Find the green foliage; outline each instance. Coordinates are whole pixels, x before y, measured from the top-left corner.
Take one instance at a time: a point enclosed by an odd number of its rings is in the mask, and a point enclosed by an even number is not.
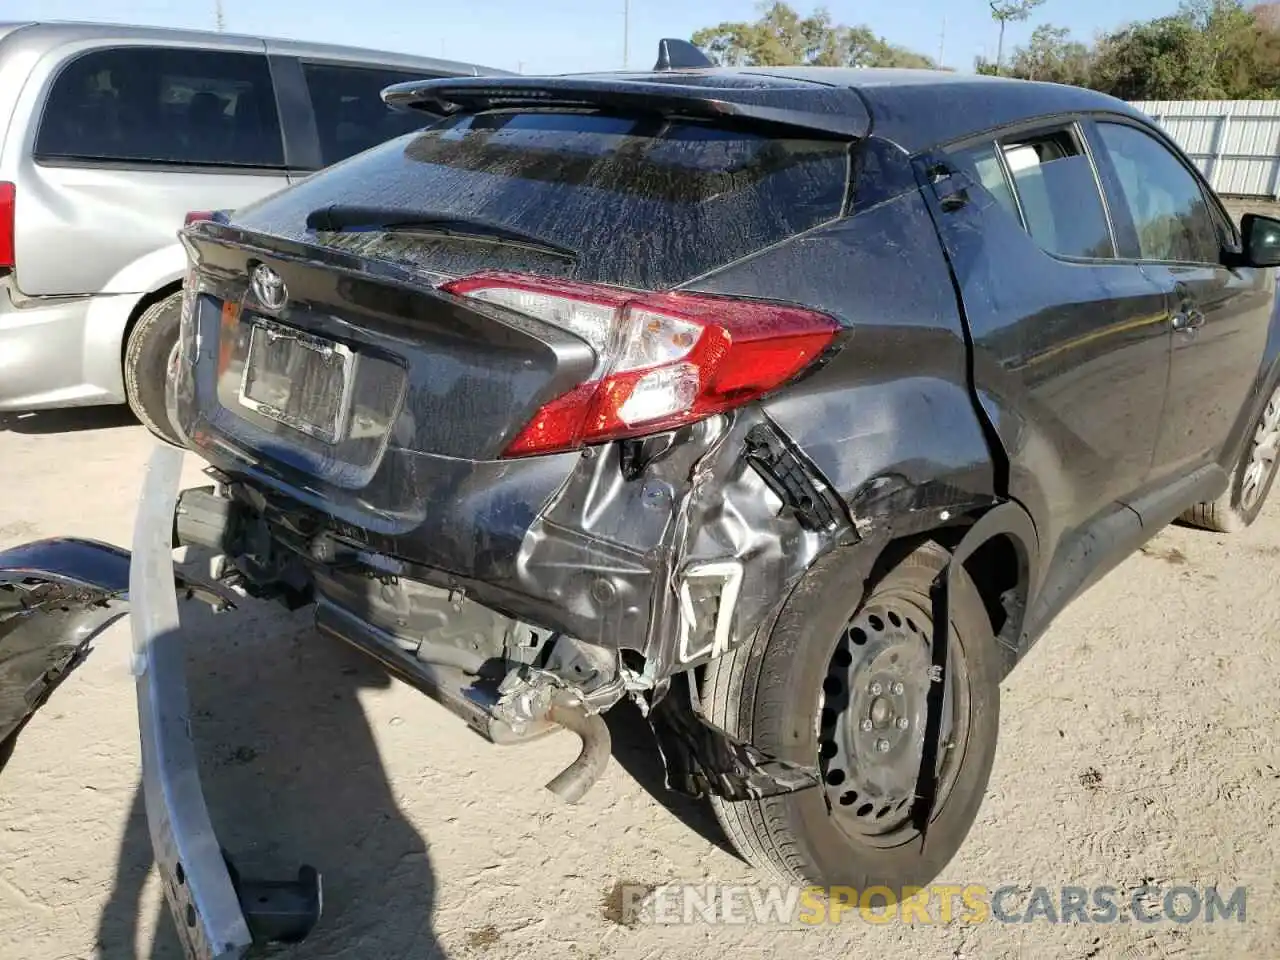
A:
[[[1044,4],[1047,0],[989,0],[993,19],[1003,23],[1012,21],[1019,22],[1027,20],[1033,10]]]
[[[1047,0],[986,0],[993,19],[999,23],[1001,40],[994,63],[979,58],[974,68],[978,74],[1002,74],[1020,78],[1091,87],[1124,99],[1245,99],[1280,98],[1280,0],[1247,7],[1242,0],[1185,0],[1176,14],[1128,25],[1098,37],[1092,45],[1072,39],[1067,29],[1047,24],[1038,25],[1027,42],[1004,62],[1003,35],[1007,23],[1025,21]],[[757,21],[727,22],[695,32],[691,41],[723,65],[773,65],[872,66],[938,68],[928,56],[889,42],[864,25],[850,26],[836,23],[822,6],[804,17],[786,2],[764,2]]]
[[[1205,99],[1214,97],[1212,64],[1207,56],[1207,37],[1187,17],[1178,16],[1161,18],[1129,27],[1105,37],[1096,48],[1090,84],[1126,100],[1187,99]]]
[[[1009,22],[1022,22],[1027,20],[1033,10],[1044,4],[1047,0],[989,0],[992,18],[999,23],[999,39],[994,73],[1000,75],[1003,61],[1003,49],[1005,28]]]
[[[1007,67],[1001,72],[1014,77],[1088,86],[1124,99],[1255,99],[1280,97],[1280,2],[1247,7],[1239,0],[1185,0],[1177,14],[1128,25],[1098,38],[1092,47],[1071,39],[1067,30],[1046,24],[1036,28],[1027,44],[1015,50]],[[979,60],[975,67],[980,74],[997,72],[989,62]]]
[[[935,63],[924,55],[890,43],[866,27],[835,24],[826,8],[819,8],[805,18],[786,2],[773,2],[761,5],[761,18],[751,22],[727,22],[695,32],[690,40],[718,64],[736,66],[779,66],[800,64],[823,66],[879,66],[933,68]]]
[[[1088,85],[1091,76],[1092,54],[1087,45],[1071,39],[1068,29],[1045,24],[1034,30],[1027,45],[1016,50],[1009,66],[1009,72],[1015,76],[1047,82],[1076,85]]]

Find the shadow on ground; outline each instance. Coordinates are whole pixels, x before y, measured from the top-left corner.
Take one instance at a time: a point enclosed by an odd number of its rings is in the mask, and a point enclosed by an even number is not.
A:
[[[245,877],[292,879],[303,862],[316,867],[323,876],[325,912],[310,939],[284,953],[297,957],[371,956],[433,958],[443,955],[431,929],[435,882],[424,840],[398,810],[357,692],[391,683],[379,666],[356,652],[314,633],[309,609],[291,615],[276,607],[247,601],[241,610],[217,618],[196,602],[183,606],[183,628],[188,641],[188,674],[194,730],[208,806],[221,843]],[[142,915],[142,892],[153,861],[140,786],[123,837],[114,889],[100,920],[97,955],[106,959],[182,960],[173,922],[164,910],[151,949],[137,931],[149,930],[154,918]]]
[[[291,614],[274,604],[247,600],[234,612],[217,617],[197,601],[182,606],[191,714],[205,796],[220,842],[244,877],[292,880],[301,864],[313,865],[323,876],[325,913],[306,942],[283,953],[298,958],[361,956],[432,958],[444,956],[431,927],[436,882],[424,839],[400,811],[358,696],[361,690],[385,688],[393,682],[380,665],[360,652],[316,633],[310,607]],[[162,910],[153,943],[148,933],[156,919],[145,914],[144,890],[153,861],[142,793],[138,786],[122,841],[114,887],[99,924],[96,955],[107,960],[181,960],[182,953],[169,911]],[[666,790],[664,765],[648,724],[633,704],[624,701],[606,715],[613,742],[613,759],[649,794],[702,839],[736,856],[707,803]],[[207,558],[190,558],[188,568],[197,573],[207,570]]]
[[[138,425],[138,421],[126,405],[113,405],[17,413],[0,413],[0,431],[37,435],[78,432]]]
[[[741,859],[727,839],[707,800],[692,798],[666,788],[665,769],[662,757],[648,723],[631,701],[623,701],[604,715],[612,737],[613,759],[648,793],[664,808],[707,842],[718,847],[736,858]]]

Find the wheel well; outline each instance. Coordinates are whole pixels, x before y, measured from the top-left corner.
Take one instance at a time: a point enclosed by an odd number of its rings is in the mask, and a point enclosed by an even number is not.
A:
[[[145,311],[157,303],[182,290],[183,280],[177,280],[144,295],[134,307],[130,314],[122,335],[120,347],[121,354],[120,358],[123,363],[130,335],[138,320]]]
[[[964,568],[980,595],[996,636],[1014,643],[1021,630],[1027,587],[1026,563],[1023,554],[1008,534],[998,534],[980,545],[964,563]]]
[[[977,547],[962,565],[978,592],[991,623],[993,634],[1010,654],[1018,649],[1025,618],[1030,578],[1029,560],[1026,547],[1015,536],[1005,533],[997,533]],[[963,523],[889,543],[875,566],[880,571],[887,569],[926,540],[934,540],[950,552],[954,551],[970,527]],[[1011,659],[1006,665],[1006,670],[1012,666]]]

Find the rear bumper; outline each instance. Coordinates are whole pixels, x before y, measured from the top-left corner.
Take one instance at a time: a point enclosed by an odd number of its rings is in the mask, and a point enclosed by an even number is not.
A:
[[[251,560],[241,568],[251,582],[258,580],[266,542],[309,570],[281,579],[304,594],[313,580],[338,581],[323,571],[350,564],[439,589],[456,590],[477,603],[528,624],[609,650],[639,654],[650,683],[696,666],[737,646],[773,611],[816,557],[847,530],[847,522],[822,478],[807,468],[756,409],[697,423],[680,442],[637,454],[650,460],[632,475],[623,444],[607,444],[582,454],[451,465],[457,478],[420,459],[416,478],[428,486],[435,480],[441,492],[417,501],[425,516],[420,525],[403,532],[383,533],[301,487],[286,484],[261,465],[239,457],[209,432],[192,445],[221,472],[233,499],[230,537],[218,532],[209,543],[227,555]],[[331,582],[318,582],[316,592],[389,633],[413,617],[404,590],[344,595]],[[770,489],[784,475],[795,489],[782,495],[822,507],[814,517],[802,518]],[[774,461],[757,452],[765,442],[774,450]]]
[[[134,667],[140,731],[143,791],[154,853],[166,897],[188,958],[241,957],[253,940],[205,806],[189,723],[189,712],[171,552],[172,519],[183,456],[176,448],[157,447],[148,465],[135,527],[130,583]]]
[[[138,296],[133,294],[67,298],[15,298],[9,281],[0,281],[0,411],[21,411],[125,402],[121,365],[121,337]]]
[[[132,611],[133,667],[136,678],[144,800],[156,863],[179,936],[189,960],[241,957],[253,942],[300,940],[318,920],[321,905],[319,876],[304,866],[296,881],[255,882],[239,879],[221,849],[204,800],[192,736],[172,558],[173,515],[184,452],[166,445],[158,445],[148,465],[135,526],[129,584]]]
[[[97,633],[126,613],[132,613],[133,661],[139,712],[143,791],[155,856],[180,939],[190,960],[240,957],[253,941],[300,940],[319,916],[319,877],[305,867],[296,882],[256,883],[237,877],[218,844],[202,795],[190,725],[178,615],[177,586],[218,606],[227,601],[219,592],[175,575],[171,551],[173,507],[183,454],[173,447],[159,446],[148,467],[134,537],[135,554],[107,544],[67,538],[38,541],[0,552],[0,586],[0,620],[11,614],[0,635],[0,739],[14,732],[84,656]]]
[[[4,765],[6,751],[25,723],[88,654],[94,637],[127,612],[129,553],[105,544],[80,539],[60,538],[29,543],[0,552],[0,664],[0,768]]]

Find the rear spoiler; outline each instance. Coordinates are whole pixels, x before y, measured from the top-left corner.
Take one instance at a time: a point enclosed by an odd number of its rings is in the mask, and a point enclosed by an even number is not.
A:
[[[862,139],[870,132],[871,118],[861,98],[853,89],[773,74],[707,69],[684,73],[668,70],[654,73],[502,78],[446,78],[398,83],[383,90],[382,98],[391,107],[415,109],[439,115],[510,108],[591,108],[716,120],[730,120],[838,139]]]

